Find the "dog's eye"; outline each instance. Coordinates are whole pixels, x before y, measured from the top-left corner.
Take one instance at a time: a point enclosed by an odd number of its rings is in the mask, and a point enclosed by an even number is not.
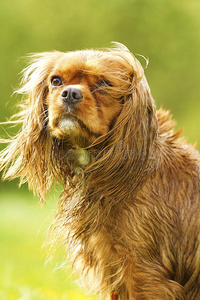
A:
[[[112,87],[112,85],[109,81],[102,79],[102,80],[98,82],[97,87],[97,92],[103,93],[104,94],[109,92],[109,87]]]
[[[97,87],[97,91],[102,93],[106,93],[108,92],[108,88],[111,87],[112,87],[112,85],[109,81],[105,80],[102,79],[102,80],[98,82]]]
[[[105,80],[101,80],[98,85],[99,88],[104,87],[108,87],[113,85],[109,82],[110,81]]]
[[[56,76],[52,78],[51,81],[51,85],[57,87],[57,86],[61,86],[62,84],[62,80],[60,79],[61,78]]]

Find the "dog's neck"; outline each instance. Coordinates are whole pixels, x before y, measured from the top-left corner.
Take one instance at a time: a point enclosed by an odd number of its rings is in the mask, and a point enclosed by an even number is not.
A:
[[[81,168],[85,168],[90,162],[91,158],[89,153],[88,150],[84,149],[72,149],[69,151],[69,155],[74,162],[75,168],[79,167]]]
[[[91,156],[88,150],[80,148],[73,148],[68,151],[68,161],[70,162],[71,168],[71,180],[67,182],[71,182],[71,185],[75,187],[79,186],[79,187],[83,185],[84,181],[84,171],[87,166],[91,163]]]

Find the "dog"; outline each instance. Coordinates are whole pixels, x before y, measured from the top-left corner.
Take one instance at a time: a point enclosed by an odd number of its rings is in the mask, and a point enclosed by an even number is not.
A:
[[[27,181],[29,187],[43,202],[53,182],[60,182],[63,186],[54,221],[50,229],[53,242],[64,244],[73,262],[73,266],[79,275],[82,283],[89,287],[91,293],[98,293],[102,299],[122,300],[181,300],[185,299],[194,300],[200,299],[200,159],[198,151],[192,146],[187,144],[180,136],[181,132],[174,132],[175,123],[169,112],[162,109],[157,110],[144,74],[144,69],[136,58],[124,45],[117,43],[111,49],[95,50],[83,50],[63,53],[56,51],[32,55],[30,66],[25,69],[21,88],[17,91],[24,96],[19,111],[12,119],[12,123],[21,124],[21,129],[9,142],[8,146],[1,152],[0,159],[1,170],[4,169],[3,179],[20,178],[20,185]]]

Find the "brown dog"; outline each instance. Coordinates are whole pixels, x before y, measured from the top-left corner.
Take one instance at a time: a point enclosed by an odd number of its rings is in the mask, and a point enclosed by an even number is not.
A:
[[[157,112],[141,65],[125,46],[118,44],[116,48],[99,51],[88,50],[66,53],[54,52],[35,55],[31,64],[25,71],[22,88],[18,92],[26,95],[19,114],[15,116],[17,124],[22,122],[22,129],[9,143],[8,147],[1,153],[0,161],[1,167],[5,169],[4,179],[21,177],[21,183],[28,182],[30,188],[43,200],[53,181],[58,180],[64,185],[52,230],[55,236],[59,235],[74,257],[74,266],[92,291],[101,294],[103,299],[144,300],[165,300],[200,299],[200,154],[191,146],[186,145],[179,137],[180,133],[173,133],[174,123],[166,112],[161,109]]]

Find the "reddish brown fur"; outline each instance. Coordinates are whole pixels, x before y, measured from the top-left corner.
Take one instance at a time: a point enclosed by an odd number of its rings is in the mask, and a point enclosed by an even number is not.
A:
[[[31,64],[25,71],[23,86],[18,92],[26,95],[19,114],[15,116],[17,124],[22,123],[22,130],[9,141],[9,145],[2,152],[0,158],[1,169],[5,168],[4,179],[20,177],[22,183],[27,181],[30,188],[43,200],[53,181],[58,179],[63,185],[63,192],[60,197],[55,220],[51,228],[52,244],[56,246],[56,241],[67,245],[67,251],[72,255],[74,267],[80,275],[81,283],[85,282],[91,291],[100,294],[103,299],[122,300],[166,300],[200,299],[200,182],[199,178],[200,164],[199,153],[180,138],[180,133],[173,133],[174,123],[166,112],[161,109],[157,111],[141,66],[134,56],[121,44],[115,48],[102,51],[85,50],[68,53],[53,52],[35,55]],[[61,97],[62,91],[69,86],[78,89],[84,98],[73,106],[64,103]],[[61,80],[61,84],[52,87],[52,80],[56,75]]]

